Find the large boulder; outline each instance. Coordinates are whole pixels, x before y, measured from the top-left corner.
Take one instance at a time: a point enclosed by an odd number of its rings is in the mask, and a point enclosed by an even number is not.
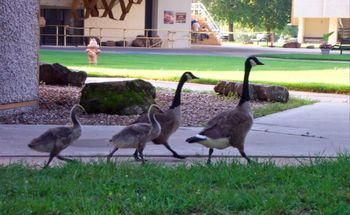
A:
[[[39,81],[44,83],[48,85],[54,85],[73,86],[82,87],[85,83],[87,77],[87,73],[83,71],[78,71],[69,69],[66,67],[60,64],[56,63],[52,64],[42,63],[40,64],[39,73]]]
[[[89,113],[102,113],[124,115],[131,115],[140,114],[144,112],[148,109],[150,105],[155,103],[155,87],[151,83],[138,79],[135,80],[127,81],[110,82],[96,83],[90,83],[86,84],[82,91],[80,103],[85,109]]]
[[[134,47],[146,47],[150,45],[150,40],[143,35],[137,35],[135,40],[132,41],[131,46]]]
[[[289,43],[285,43],[283,46],[283,48],[300,48],[301,47],[301,43],[295,42],[287,42]]]
[[[288,102],[289,98],[289,94],[288,90],[284,87],[278,86],[265,85],[257,84],[250,84],[249,86],[251,99],[256,100],[275,102],[280,102],[284,103]],[[241,96],[243,87],[242,83],[231,82],[225,81],[221,81],[214,87],[214,91],[218,93],[226,96],[229,95],[236,95]]]

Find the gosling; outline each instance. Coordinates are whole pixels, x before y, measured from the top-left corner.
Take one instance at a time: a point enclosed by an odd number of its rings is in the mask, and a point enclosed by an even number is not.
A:
[[[155,116],[156,111],[163,112],[158,106],[153,104],[149,108],[148,113],[148,117],[149,123],[136,123],[128,126],[121,130],[118,134],[114,135],[110,141],[115,147],[112,152],[108,155],[107,160],[109,162],[114,153],[120,148],[136,148],[137,151],[141,158],[142,164],[144,164],[143,151],[146,145],[146,143],[154,139],[160,135],[161,131],[161,127]]]
[[[73,124],[73,127],[60,127],[52,128],[48,130],[38,137],[33,139],[28,145],[28,147],[36,151],[50,153],[49,159],[43,169],[47,168],[55,156],[56,157],[61,160],[66,161],[73,161],[73,160],[60,156],[59,153],[70,145],[80,137],[82,132],[81,125],[79,121],[76,116],[76,113],[79,109],[86,113],[85,109],[81,105],[76,104],[72,108],[70,112],[70,118]]]

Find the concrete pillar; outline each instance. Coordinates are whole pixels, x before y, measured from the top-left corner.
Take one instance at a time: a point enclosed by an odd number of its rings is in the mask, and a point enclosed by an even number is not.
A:
[[[330,37],[328,41],[328,43],[333,44],[333,45],[337,43],[338,29],[338,18],[330,18],[329,21],[329,32],[334,32]]]
[[[0,75],[0,115],[10,112],[27,111],[37,107],[38,102],[38,71],[39,33],[39,24],[38,20],[39,10],[39,0],[0,0]]]
[[[304,31],[305,33],[304,19],[303,17],[299,17],[298,20],[299,20],[298,29],[298,38],[297,38],[299,43],[303,43],[304,41]]]

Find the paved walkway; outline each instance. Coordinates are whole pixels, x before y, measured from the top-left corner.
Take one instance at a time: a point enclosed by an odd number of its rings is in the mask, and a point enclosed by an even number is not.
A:
[[[321,101],[315,104],[281,112],[256,119],[252,131],[248,134],[246,142],[246,153],[250,156],[266,156],[283,157],[306,156],[336,156],[342,152],[350,152],[350,101],[348,95],[337,95],[290,91],[291,95]],[[32,162],[41,161],[47,158],[41,157],[46,155],[30,150],[27,146],[31,139],[38,136],[47,129],[56,126],[44,125],[0,125],[0,163],[7,163],[21,159]],[[152,49],[122,48],[104,48],[105,52],[169,54],[200,54],[238,56],[245,56],[262,53],[314,53],[320,50],[238,47],[214,47],[198,46],[191,49]],[[106,142],[110,137],[122,129],[122,126],[83,126],[83,132],[81,138],[61,153],[62,155],[71,156],[106,156],[113,148]],[[182,127],[170,138],[170,145],[180,154],[194,157],[207,156],[208,149],[196,144],[189,144],[185,142],[186,138],[199,132],[202,128]],[[171,154],[163,146],[148,144],[144,153],[148,156],[155,156],[157,160],[168,162],[178,160],[167,157]],[[202,91],[213,91],[213,85],[186,83],[184,88]],[[224,150],[215,150],[213,155],[222,156],[240,156],[235,148],[229,148]],[[151,81],[154,86],[166,88],[175,88],[178,83],[163,81]],[[113,81],[120,80],[119,78],[88,78],[87,82]],[[116,155],[130,156],[134,150],[125,149],[116,151]],[[78,51],[86,48],[67,48],[63,50]],[[62,49],[54,47],[45,47],[45,49]],[[164,156],[168,158],[158,158]]]
[[[312,98],[320,100],[318,103],[274,114],[256,119],[252,130],[248,135],[246,145],[246,153],[251,156],[271,156],[275,157],[312,156],[337,156],[338,153],[345,152],[350,152],[349,101],[349,96],[345,95],[340,95],[294,92],[290,93],[295,96],[307,98]],[[56,126],[44,125],[0,125],[0,163],[6,163],[12,160],[16,160],[20,159],[31,160],[36,156],[47,156],[44,154],[38,153],[29,149],[27,145],[31,139],[39,135],[47,129]],[[113,148],[106,142],[109,138],[122,129],[122,126],[83,126],[83,134],[79,140],[62,152],[63,155],[72,156],[103,156],[108,154]],[[199,132],[202,128],[188,127],[182,127],[170,138],[170,145],[180,154],[194,157],[207,155],[208,149],[197,144],[189,144],[185,142],[185,139]],[[147,145],[144,154],[150,156],[162,157],[172,155],[162,146],[151,144],[151,143]],[[240,156],[235,148],[229,148],[224,150],[215,150],[213,155],[236,156]],[[212,90],[213,86],[200,84],[186,83],[184,87],[194,90]],[[151,81],[156,87],[162,87],[175,88],[177,83],[161,81]],[[115,155],[130,156],[134,150],[129,149],[120,149]],[[115,79],[104,79],[89,78],[88,82],[106,81]],[[174,162],[176,159],[166,158],[166,160]]]

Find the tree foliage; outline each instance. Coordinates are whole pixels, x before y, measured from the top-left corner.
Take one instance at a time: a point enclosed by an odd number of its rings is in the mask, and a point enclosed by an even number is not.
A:
[[[246,23],[241,23],[253,28],[257,26],[265,29],[269,33],[275,30],[281,30],[290,22],[291,12],[291,0],[249,0],[250,15],[247,16],[248,18]]]
[[[228,24],[233,23],[238,23],[242,26],[249,27],[256,30],[262,28],[269,32],[283,29],[290,20],[291,12],[291,0],[203,0],[200,2],[204,3],[211,13],[215,18]]]

